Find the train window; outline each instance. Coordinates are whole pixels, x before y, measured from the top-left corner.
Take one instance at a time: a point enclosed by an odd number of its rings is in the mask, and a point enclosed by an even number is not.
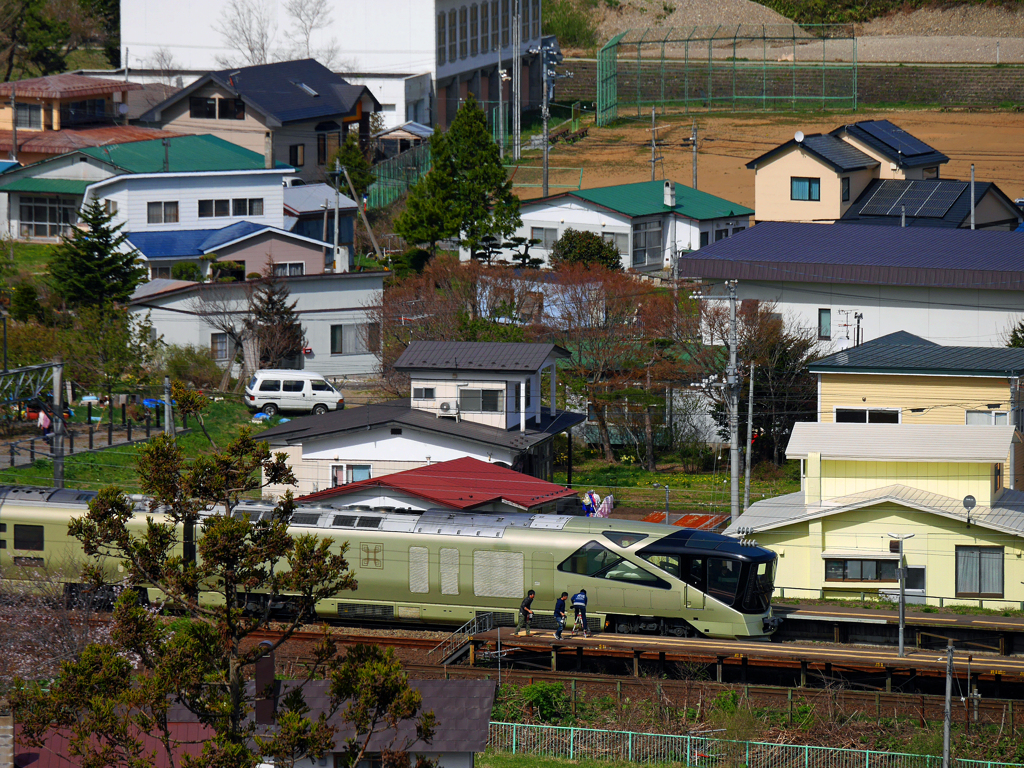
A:
[[[721,558],[708,558],[707,591],[710,596],[727,604],[731,605],[735,598],[739,582],[740,562]]]
[[[35,557],[14,557],[14,563],[16,566],[31,567],[44,567],[44,559]]]
[[[441,591],[442,595],[459,595],[459,586],[458,582],[459,574],[459,550],[452,548],[440,548],[440,561]]]
[[[621,560],[599,576],[600,578],[633,584],[666,589],[671,588],[668,583],[631,562],[626,560]]]
[[[33,551],[42,551],[44,548],[44,526],[26,525],[14,524],[14,538],[13,547],[16,550]]]
[[[628,548],[637,542],[647,538],[648,534],[629,533],[613,531],[606,531],[602,534],[619,547]]]
[[[558,570],[567,573],[588,576],[597,576],[623,559],[595,541],[591,541],[580,548],[558,566]]]
[[[701,590],[705,590],[705,563],[703,558],[691,558],[685,580],[693,586]]]
[[[429,593],[428,570],[428,549],[425,547],[410,547],[409,552],[409,588],[411,593]]]
[[[381,518],[375,517],[360,517],[355,527],[361,528],[378,529],[380,526]]]
[[[641,553],[641,556],[651,564],[676,578],[682,578],[681,569],[681,559],[679,555],[669,554],[659,554],[655,553],[645,554]]]
[[[0,549],[6,549],[7,544],[6,540],[4,540],[0,539]]]

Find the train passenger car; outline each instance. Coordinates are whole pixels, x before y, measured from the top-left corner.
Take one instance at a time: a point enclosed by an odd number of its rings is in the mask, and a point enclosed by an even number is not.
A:
[[[349,543],[348,559],[359,589],[319,603],[316,613],[323,618],[462,624],[482,612],[493,612],[501,625],[514,622],[519,603],[529,588],[535,591],[536,627],[554,627],[553,604],[558,594],[588,590],[588,616],[592,630],[684,636],[697,633],[710,637],[765,637],[777,627],[770,608],[776,561],[774,552],[717,534],[648,523],[551,515],[377,512],[303,505],[294,514],[289,525],[294,534],[309,533]],[[84,513],[93,493],[0,487],[0,555],[5,578],[19,578],[19,572],[55,559],[82,558],[81,548],[67,535],[67,521]],[[239,506],[233,513],[254,520],[273,511],[273,504],[256,502]],[[114,577],[116,563],[106,568]]]

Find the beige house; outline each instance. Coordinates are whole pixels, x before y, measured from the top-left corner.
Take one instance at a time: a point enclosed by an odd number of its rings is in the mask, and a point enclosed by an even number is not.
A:
[[[1007,487],[1014,473],[1006,458],[1021,438],[1012,425],[991,427],[887,424],[796,423],[786,457],[802,461],[801,491],[753,504],[726,532],[751,538],[780,554],[776,586],[788,596],[858,597],[864,593],[892,595],[898,587],[899,541],[903,537],[908,599],[921,603],[972,603],[995,607],[1024,602],[1024,493]]]

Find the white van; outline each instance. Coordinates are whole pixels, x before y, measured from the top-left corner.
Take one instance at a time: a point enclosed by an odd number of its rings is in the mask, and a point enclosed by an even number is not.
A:
[[[262,411],[271,417],[282,411],[290,411],[310,413],[321,415],[331,410],[344,410],[344,400],[342,394],[329,383],[320,374],[298,370],[266,369],[255,372],[245,388],[245,403],[251,411]]]

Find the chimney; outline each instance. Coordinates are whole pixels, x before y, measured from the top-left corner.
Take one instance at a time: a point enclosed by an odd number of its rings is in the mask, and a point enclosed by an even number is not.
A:
[[[14,768],[14,739],[15,733],[13,711],[5,698],[0,697],[0,768]]]
[[[264,641],[260,644],[260,648],[265,654],[256,661],[255,668],[255,720],[258,725],[270,725],[274,723],[276,714],[277,684],[275,677],[275,660],[273,651],[269,650],[274,645],[268,641]]]
[[[671,208],[675,208],[676,204],[676,199],[675,195],[674,182],[667,180],[664,183],[664,205]]]
[[[265,138],[264,150],[265,158],[265,169],[273,169],[275,164],[274,160],[273,139],[273,131],[265,131]]]

